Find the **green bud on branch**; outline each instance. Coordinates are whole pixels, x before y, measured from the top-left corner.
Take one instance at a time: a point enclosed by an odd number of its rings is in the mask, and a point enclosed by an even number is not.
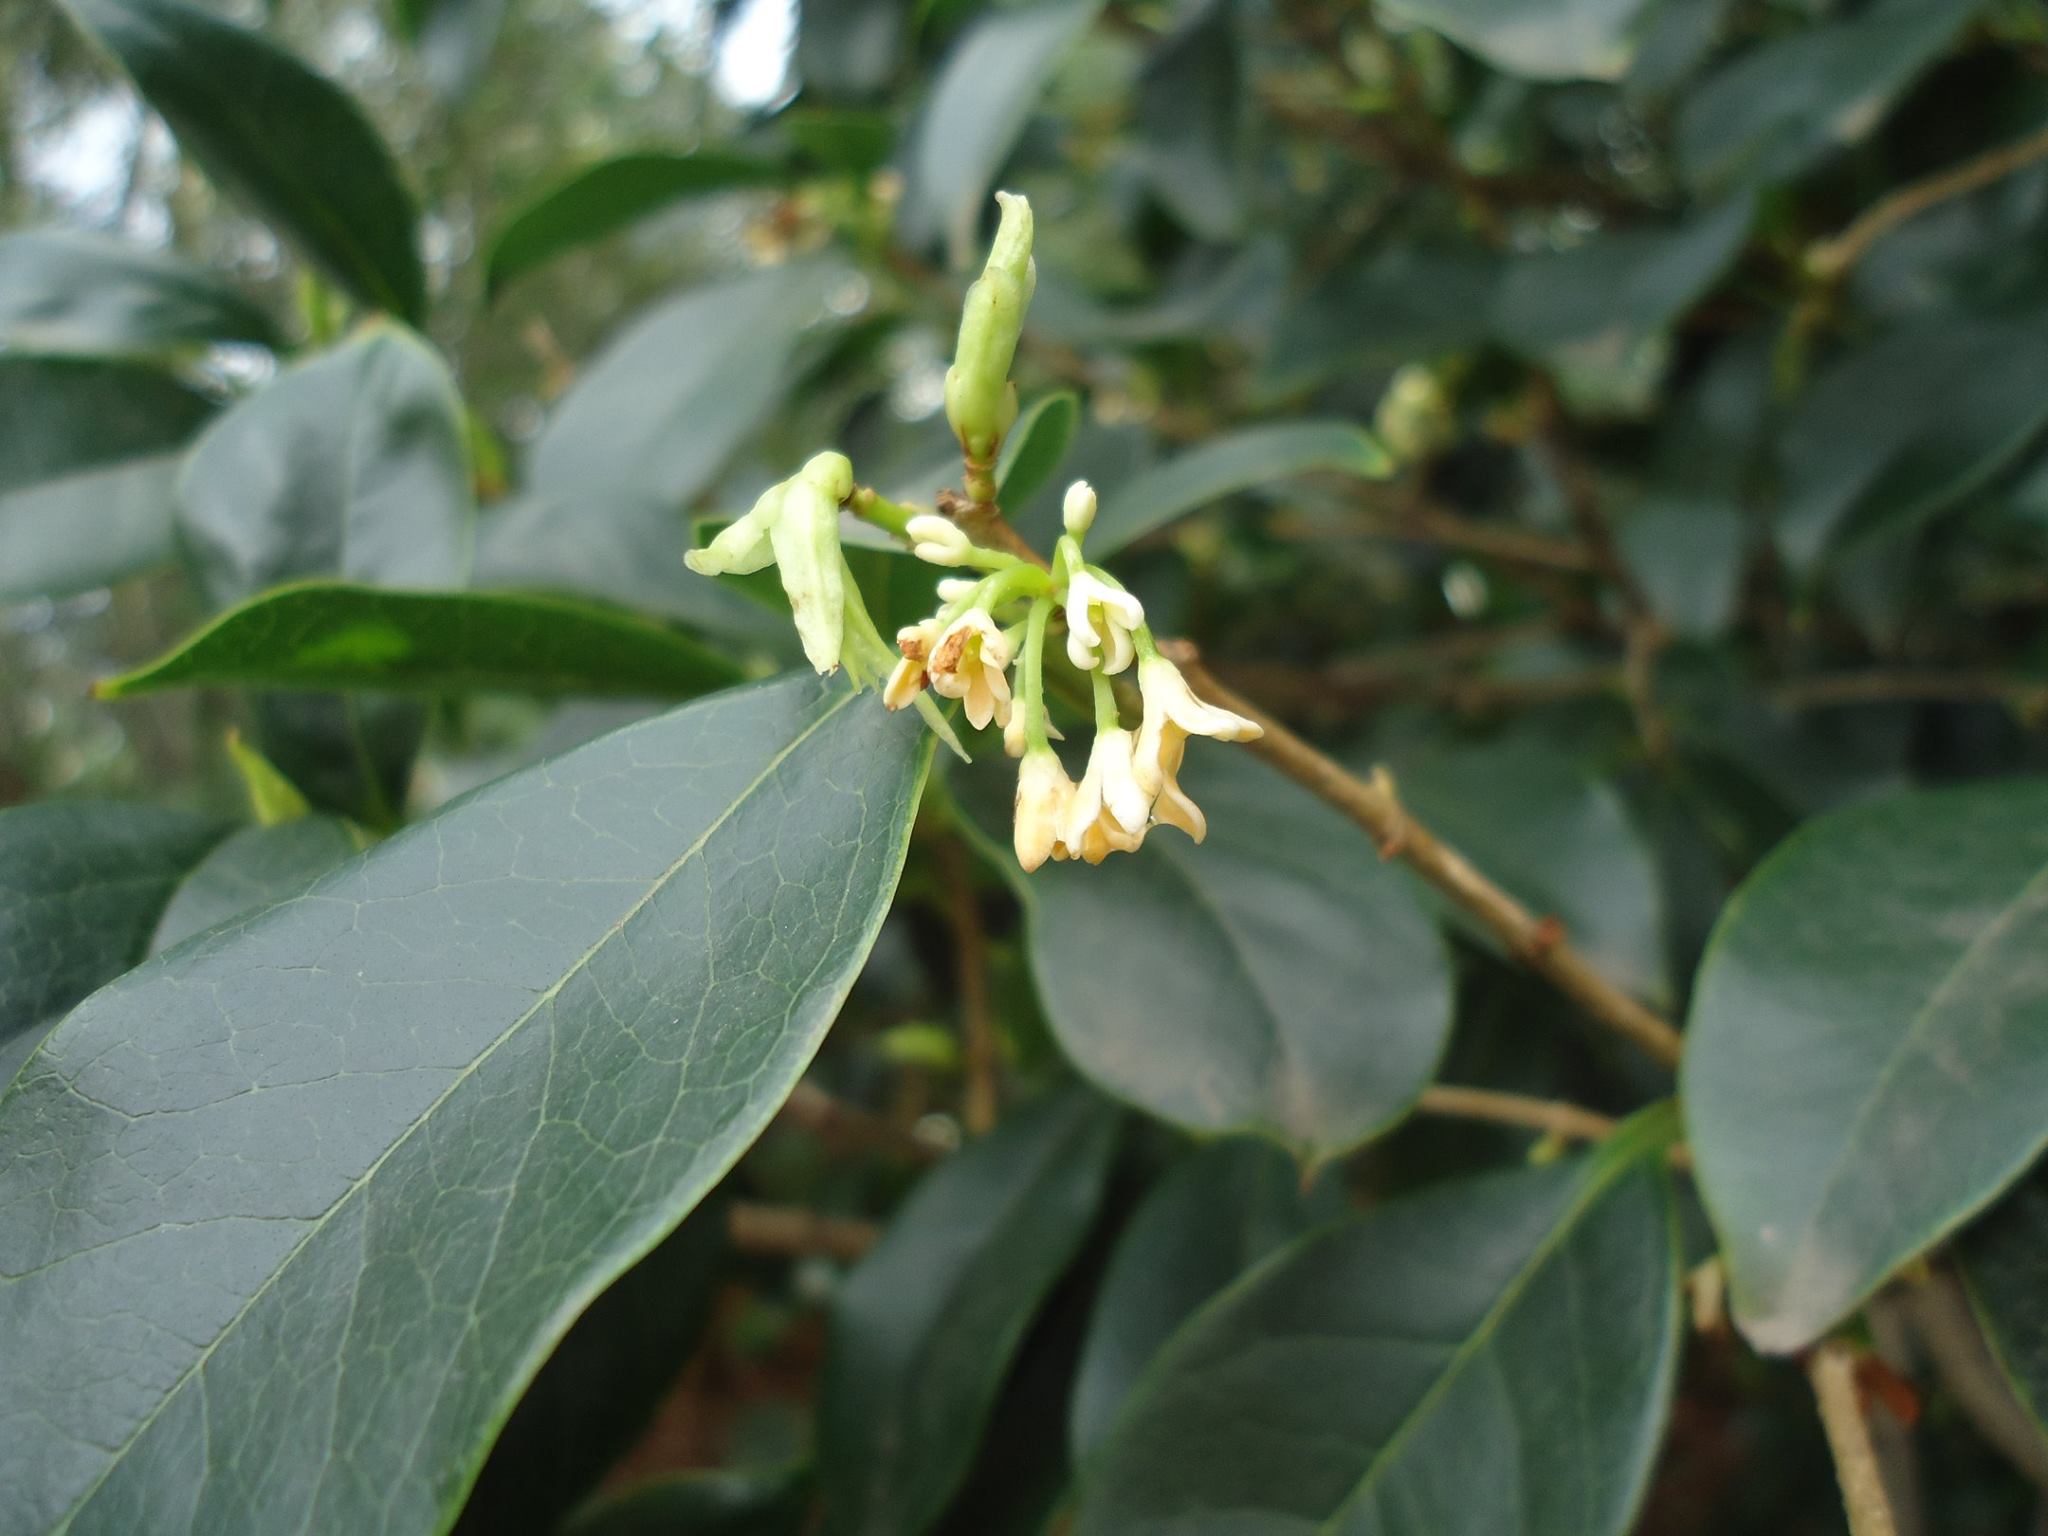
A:
[[[1003,214],[982,276],[967,290],[954,360],[945,377],[946,414],[961,445],[971,480],[989,477],[1004,434],[1015,421],[1018,410],[1016,391],[1008,376],[1035,284],[1035,265],[1031,256],[1034,223],[1027,198],[999,191],[996,195]],[[968,492],[976,500],[986,500],[970,482]]]

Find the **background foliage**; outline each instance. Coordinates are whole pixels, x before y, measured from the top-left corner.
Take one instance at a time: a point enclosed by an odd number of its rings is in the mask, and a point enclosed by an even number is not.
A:
[[[1025,0],[270,0],[35,0],[0,17],[0,1235],[0,1530],[890,1532],[1290,1531],[1835,1532],[1844,1515],[1798,1355],[1851,1349],[1897,1528],[1937,1536],[2039,1529],[2048,1465],[2044,1218],[2042,610],[2048,589],[2048,15],[2030,0]],[[1007,854],[1010,772],[995,743],[937,768],[910,721],[804,677],[773,585],[698,578],[680,555],[821,446],[847,451],[863,484],[920,503],[960,477],[941,379],[998,184],[1031,195],[1039,254],[1001,500],[1020,534],[1049,549],[1071,477],[1102,492],[1091,546],[1216,673],[1362,775],[1386,766],[1406,808],[1544,922],[1532,950],[1415,877],[1412,854],[1238,748],[1188,765],[1213,836],[1024,877]],[[1674,1077],[1531,972],[1557,941],[1687,1039]],[[874,547],[852,560],[885,625],[928,611],[934,572]]]

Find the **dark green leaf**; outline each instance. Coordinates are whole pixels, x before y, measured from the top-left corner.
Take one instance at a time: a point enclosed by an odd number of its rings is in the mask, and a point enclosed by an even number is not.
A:
[[[562,1536],[802,1536],[807,1508],[808,1474],[801,1466],[760,1470],[740,1469],[678,1474],[631,1486],[586,1505],[563,1528]]]
[[[985,12],[964,31],[948,58],[923,109],[907,153],[907,185],[897,233],[906,245],[921,249],[944,240],[953,266],[965,267],[975,258],[977,238],[995,183],[1055,66],[1095,20],[1103,0],[1041,0],[1034,4]]]
[[[1439,31],[1507,74],[1535,80],[1618,79],[1627,72],[1648,13],[1659,0],[1382,0],[1382,9],[1393,19]]]
[[[389,324],[371,327],[346,345],[288,369],[269,385],[226,412],[194,446],[179,492],[181,530],[196,579],[211,602],[224,606],[293,579],[332,576],[396,587],[457,586],[466,572],[473,505],[460,404],[446,369],[436,354],[410,333]]]
[[[623,611],[559,598],[515,594],[399,592],[339,583],[307,583],[273,590],[229,611],[167,655],[98,686],[99,696],[117,698],[168,687],[223,686],[451,693],[492,690],[532,693],[685,698],[729,685],[740,677],[733,663],[680,634]]]
[[[1116,1138],[1117,1119],[1100,1100],[1080,1090],[1067,1090],[1010,1118],[926,1176],[835,1298],[820,1405],[820,1483],[829,1536],[915,1536],[937,1518],[965,1474],[1010,1361],[1038,1307],[1085,1237],[1099,1204]]]
[[[1735,618],[1742,572],[1752,535],[1749,489],[1759,459],[1770,396],[1770,360],[1765,346],[1737,343],[1721,349],[1692,388],[1676,400],[1658,434],[1642,500],[1616,529],[1617,547],[1658,619],[1676,636],[1705,640],[1723,632]]]
[[[1155,829],[1139,853],[1115,855],[1099,867],[1052,863],[1023,878],[1033,969],[1048,1018],[1069,1059],[1099,1085],[1149,1112],[1201,1133],[1256,1130],[1315,1160],[1347,1151],[1399,1117],[1421,1092],[1441,1054],[1450,1022],[1450,979],[1444,949],[1408,882],[1349,821],[1239,748],[1194,744],[1181,782],[1209,816],[1209,840],[1197,846],[1172,829]]]
[[[1890,1275],[1989,1201],[2048,1144],[2040,1106],[2048,1092],[2048,998],[2036,956],[2048,933],[2048,782],[2018,781],[1902,796],[1837,812],[1802,829],[1748,879],[1728,904],[1703,963],[1693,1004],[1682,1085],[1699,1186],[1724,1248],[1736,1319],[1758,1348],[1784,1352],[1808,1345]]]
[[[1983,0],[1877,0],[1842,19],[1763,44],[1718,71],[1685,97],[1677,122],[1676,151],[1683,170],[1695,187],[1710,191],[1795,178],[1832,149],[1858,142],[1880,122],[1893,99],[1948,46]]]
[[[486,521],[479,556],[479,584],[574,592],[603,597],[717,630],[764,635],[771,628],[751,604],[681,565],[691,535],[686,512],[783,395],[799,335],[822,315],[831,269],[796,265],[690,291],[638,315],[577,378],[535,445],[529,465],[527,499],[498,510]]]
[[[1447,747],[1394,757],[1401,795],[1427,825],[1533,910],[1559,919],[1574,944],[1602,974],[1636,995],[1660,1004],[1670,1001],[1664,965],[1663,905],[1654,861],[1615,789],[1587,776],[1564,752],[1533,737],[1468,747]],[[1442,902],[1446,914],[1488,944],[1496,943],[1457,907]]]
[[[1744,196],[1668,231],[1635,230],[1597,236],[1571,250],[1513,258],[1506,264],[1496,302],[1496,330],[1502,342],[1539,358],[1562,351],[1615,352],[1656,333],[1689,308],[1725,270],[1746,241],[1753,211],[1750,200]]]
[[[729,1256],[727,1203],[715,1191],[684,1223],[608,1288],[574,1324],[520,1399],[465,1505],[453,1536],[493,1536],[524,1530],[554,1530],[648,1430],[665,1398],[670,1396],[711,1318],[724,1260]]]
[[[1121,1406],[1157,1353],[1184,1320],[1253,1265],[1321,1222],[1343,1214],[1339,1180],[1326,1176],[1311,1195],[1303,1190],[1299,1167],[1271,1144],[1247,1138],[1228,1138],[1193,1153],[1158,1181],[1123,1233],[1098,1298],[1072,1400],[1071,1436],[1075,1461],[1084,1461],[1105,1439]]]
[[[170,561],[174,545],[174,503],[171,490],[182,446],[213,411],[212,403],[159,370],[133,363],[0,354],[0,477],[0,601],[63,595],[110,583]]]
[[[100,587],[171,564],[175,557],[175,489],[183,461],[177,453],[147,457],[64,475],[0,496],[0,603],[66,596]]]
[[[1503,259],[1480,248],[1395,242],[1361,260],[1350,262],[1280,312],[1259,384],[1266,395],[1286,394],[1353,366],[1387,365],[1469,349],[1490,338]]]
[[[1224,243],[1240,236],[1247,217],[1249,176],[1247,49],[1239,30],[1237,0],[1197,0],[1147,62],[1137,87],[1134,127],[1138,157],[1148,176],[1154,195],[1194,236]]]
[[[1794,571],[1810,573],[1831,545],[1863,535],[1899,531],[1942,512],[2018,456],[2048,423],[2048,395],[2037,387],[2044,356],[2048,356],[2048,309],[1990,319],[1945,315],[1901,328],[1845,356],[1813,384],[1786,425],[1778,447],[1783,482],[1776,541]]]
[[[893,119],[884,112],[853,109],[797,108],[781,116],[776,123],[801,161],[821,170],[863,177],[885,166],[895,145],[897,128]]]
[[[1054,478],[1070,447],[1081,416],[1079,397],[1071,391],[1057,391],[1037,399],[1020,416],[1004,444],[997,472],[998,500],[1009,509],[1021,508]]]
[[[61,0],[84,29],[99,39],[131,74],[145,99],[165,119],[184,150],[224,187],[240,196],[364,303],[417,323],[425,307],[424,277],[415,244],[415,208],[384,143],[353,101],[331,82],[257,34],[180,0]]]
[[[332,872],[306,893],[160,956],[69,1015],[0,1102],[0,1319],[0,1396],[13,1427],[0,1448],[0,1531],[130,1532],[173,1525],[218,1536],[291,1530],[445,1530],[505,1415],[571,1320],[617,1275],[664,1237],[759,1133],[811,1057],[873,942],[900,869],[927,755],[916,724],[808,677],[717,695],[491,784]]]
[[[617,155],[585,168],[521,208],[497,234],[485,257],[487,293],[495,294],[517,277],[578,247],[596,241],[681,200],[734,189],[778,185],[790,180],[790,168],[779,162],[718,151],[701,151],[689,154],[649,152]]]
[[[229,830],[217,821],[153,806],[81,801],[45,803],[0,811],[0,1090],[45,1031],[80,1000],[142,960],[157,923],[180,880]]]
[[[1656,1453],[1675,1376],[1679,1328],[1676,1223],[1668,1183],[1656,1162],[1673,1117],[1654,1111],[1617,1141],[1582,1159],[1447,1184],[1301,1241],[1228,1290],[1179,1330],[1144,1380],[1085,1478],[1075,1535],[1356,1532],[1392,1536],[1511,1530],[1523,1536],[1619,1536],[1631,1526]]]
[[[235,916],[253,911],[299,892],[329,870],[362,850],[365,838],[341,818],[311,815],[273,825],[244,827],[227,836],[196,862],[177,884],[156,925],[146,953],[154,955]]]
[[[1302,421],[1254,427],[1214,438],[1107,493],[1088,546],[1091,557],[1101,559],[1191,511],[1234,494],[1302,474],[1328,472],[1369,479],[1386,477],[1393,470],[1390,459],[1369,433],[1345,422]]]
[[[2048,1285],[2048,1186],[2037,1176],[2026,1181],[1964,1235],[1956,1250],[1963,1280],[1994,1364],[2024,1412],[2018,1415],[2038,1440],[2035,1467],[2048,1452],[2048,1315],[2041,1306],[2044,1285]]]
[[[280,339],[267,313],[211,273],[175,256],[96,236],[54,228],[28,231],[0,238],[0,345],[34,352],[94,356],[151,356],[201,349],[213,343],[242,342],[274,348]]]

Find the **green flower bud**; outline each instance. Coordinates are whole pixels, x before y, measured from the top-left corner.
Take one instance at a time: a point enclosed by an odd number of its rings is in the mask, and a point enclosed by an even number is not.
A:
[[[828,452],[814,456],[797,475],[786,481],[780,509],[768,528],[773,552],[807,660],[821,674],[838,668],[844,641],[846,599],[839,531],[839,507],[854,485],[851,467],[844,455]]]
[[[749,512],[726,527],[704,548],[685,552],[684,561],[691,570],[707,576],[750,574],[765,568],[774,558],[769,531],[779,515],[788,482],[780,482],[763,492]]]
[[[991,463],[1004,435],[1017,417],[1016,391],[1008,376],[1035,284],[1035,265],[1031,257],[1033,219],[1027,198],[1002,192],[995,194],[1003,214],[982,276],[967,290],[954,360],[945,377],[945,399],[948,418],[970,462]]]

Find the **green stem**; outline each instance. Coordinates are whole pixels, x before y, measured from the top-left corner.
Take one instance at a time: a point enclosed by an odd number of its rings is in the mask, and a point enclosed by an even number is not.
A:
[[[1113,685],[1103,669],[1098,667],[1089,672],[1093,690],[1096,728],[1098,732],[1116,730],[1122,728]]]
[[[1041,596],[1034,600],[1027,616],[1024,643],[1019,665],[1020,679],[1020,707],[1024,710],[1026,739],[1030,750],[1050,750],[1045,711],[1043,667],[1046,633],[1053,605],[1049,596]]]
[[[929,510],[912,507],[888,500],[869,487],[861,486],[854,490],[847,504],[850,511],[856,516],[881,528],[899,538],[907,538],[906,527],[909,520]]]

